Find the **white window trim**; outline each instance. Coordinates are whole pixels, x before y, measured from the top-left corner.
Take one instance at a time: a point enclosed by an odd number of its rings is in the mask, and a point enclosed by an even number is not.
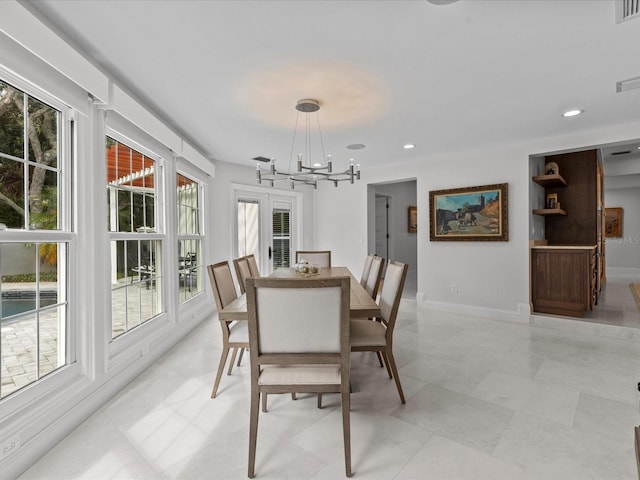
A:
[[[108,241],[131,239],[158,240],[162,242],[162,270],[163,274],[162,289],[160,293],[163,303],[163,310],[157,315],[115,338],[112,338],[112,302],[108,301],[108,322],[104,322],[104,338],[107,345],[108,358],[107,371],[115,368],[122,362],[130,361],[129,354],[138,355],[149,351],[149,344],[153,342],[154,338],[161,337],[163,330],[172,324],[169,313],[171,306],[168,297],[170,286],[174,284],[168,278],[172,273],[174,269],[170,268],[167,254],[169,247],[166,231],[165,177],[167,161],[164,157],[137,141],[130,135],[125,134],[120,130],[107,125],[105,129],[105,135],[135,150],[153,160],[157,168],[155,174],[156,198],[155,218],[156,232],[152,233],[139,234],[135,232],[107,232]],[[111,299],[111,268],[108,269],[106,285],[109,289],[109,296]]]
[[[63,207],[59,212],[60,218],[60,230],[43,231],[17,230],[0,230],[0,243],[66,243],[68,247],[65,260],[66,268],[62,269],[58,284],[65,288],[64,296],[67,303],[67,320],[65,328],[65,364],[47,375],[15,392],[0,401],[3,413],[0,417],[0,421],[16,413],[27,405],[32,405],[56,391],[67,387],[69,382],[83,374],[83,369],[77,362],[80,349],[77,320],[76,288],[75,277],[72,273],[76,271],[76,235],[72,230],[75,223],[72,201],[73,177],[76,171],[72,167],[74,159],[71,158],[73,150],[72,141],[72,122],[76,120],[77,112],[66,104],[36,85],[23,79],[0,65],[0,77],[26,94],[52,107],[60,112],[60,121],[58,127],[58,137],[60,152],[57,162],[60,173],[58,192]]]
[[[304,208],[303,203],[303,195],[301,192],[282,190],[243,184],[231,183],[230,188],[229,217],[229,223],[231,226],[229,243],[230,247],[229,258],[235,258],[238,256],[237,245],[236,205],[239,199],[249,199],[262,200],[265,198],[269,201],[277,201],[281,199],[293,200],[294,207],[290,215],[296,219],[295,240],[297,246],[301,248],[303,236],[303,224],[304,220],[303,215]],[[261,239],[264,238],[263,226],[259,234]]]
[[[197,262],[202,265],[202,289],[194,295],[184,301],[177,298],[178,309],[183,308],[193,300],[198,298],[205,294],[206,290],[205,284],[207,276],[206,273],[206,258],[204,250],[205,242],[205,228],[204,223],[205,215],[204,211],[205,207],[205,190],[206,180],[201,178],[202,174],[198,174],[195,168],[188,168],[187,161],[176,161],[176,170],[174,178],[178,175],[182,175],[195,181],[198,186],[198,218],[199,234],[181,234],[176,231],[176,244],[182,240],[196,240],[200,241],[200,258]],[[177,197],[175,204],[176,208],[176,220],[175,225],[178,226]],[[179,288],[176,288],[176,293],[179,297]]]

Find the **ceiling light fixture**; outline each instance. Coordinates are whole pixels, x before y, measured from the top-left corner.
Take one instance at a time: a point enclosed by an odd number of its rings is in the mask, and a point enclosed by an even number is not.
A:
[[[289,164],[290,171],[298,126],[298,120],[301,112],[305,114],[305,154],[298,153],[297,166],[297,171],[290,173],[277,171],[276,160],[272,159],[268,170],[263,171],[259,163],[257,164],[256,177],[259,184],[266,180],[273,187],[276,181],[289,181],[293,190],[296,184],[311,185],[316,189],[318,181],[330,181],[337,187],[339,182],[348,181],[353,184],[355,180],[360,180],[360,164],[354,164],[354,159],[352,158],[347,169],[341,172],[333,172],[332,156],[325,153],[319,118],[317,113],[320,108],[319,101],[311,99],[300,99],[296,106],[297,113]],[[326,159],[326,164],[319,163],[311,158],[311,113],[316,113],[319,141],[322,152],[322,157]]]
[[[411,149],[415,148],[415,144],[406,144],[402,146],[404,147],[403,148],[408,150]]]
[[[579,115],[585,111],[580,109],[579,109],[575,109],[573,110],[569,110],[563,113],[562,116],[565,117],[571,117]]]

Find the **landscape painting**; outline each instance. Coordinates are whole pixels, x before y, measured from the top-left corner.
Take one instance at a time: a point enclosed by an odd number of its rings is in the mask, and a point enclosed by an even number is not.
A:
[[[508,225],[507,184],[499,184],[434,191],[429,191],[430,223],[430,241],[508,241]]]

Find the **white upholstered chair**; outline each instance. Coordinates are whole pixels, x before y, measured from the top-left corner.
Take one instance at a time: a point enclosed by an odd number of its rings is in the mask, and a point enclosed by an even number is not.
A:
[[[384,266],[384,258],[378,256],[374,256],[371,261],[371,265],[365,286],[365,289],[370,296],[375,300],[377,299],[377,296],[382,277]]]
[[[321,279],[249,278],[247,282],[247,304],[249,319],[249,335],[251,354],[251,396],[248,477],[254,478],[258,422],[260,410],[260,395],[285,393],[341,393],[344,450],[346,476],[351,476],[350,433],[350,397],[349,384],[350,354],[349,332],[350,278],[345,276]]]
[[[296,263],[304,261],[318,265],[318,267],[331,267],[331,251],[296,251]]]
[[[223,348],[211,396],[211,398],[215,398],[222,374],[228,355],[230,349],[233,349],[232,357],[227,374],[231,375],[232,370],[238,349],[243,350],[249,347],[248,330],[248,326],[246,321],[236,321],[230,322],[220,320],[222,330]],[[207,269],[213,292],[218,312],[238,297],[237,292],[234,284],[230,266],[228,261],[224,261],[208,266]]]
[[[361,286],[366,289],[366,286],[372,263],[374,256],[373,254],[368,254],[366,258],[364,263],[363,270],[360,281]]]
[[[249,267],[250,272],[252,277],[260,277],[260,274],[256,259],[254,254],[250,254],[245,257],[247,260]]]
[[[389,377],[394,379],[402,404],[405,400],[393,353],[393,336],[397,314],[409,265],[398,262],[388,262],[385,277],[380,296],[379,303],[381,315],[376,322],[366,319],[354,319],[350,320],[351,351],[374,351],[381,355],[384,360]]]
[[[246,283],[246,278],[252,276],[247,258],[248,257],[241,257],[233,260],[234,266],[236,273],[236,278],[237,278],[241,293],[245,293]]]

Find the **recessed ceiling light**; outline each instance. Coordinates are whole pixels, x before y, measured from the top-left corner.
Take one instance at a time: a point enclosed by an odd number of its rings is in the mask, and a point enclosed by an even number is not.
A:
[[[362,144],[351,144],[347,146],[347,149],[356,150],[364,149],[366,145]]]
[[[576,116],[584,112],[584,110],[579,109],[575,109],[573,110],[569,110],[563,113],[562,116],[565,117],[571,117]]]
[[[415,148],[415,144],[406,144],[402,147],[405,149],[411,149]]]

